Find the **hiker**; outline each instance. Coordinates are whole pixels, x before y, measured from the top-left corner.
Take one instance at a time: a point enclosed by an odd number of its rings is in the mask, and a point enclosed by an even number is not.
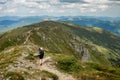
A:
[[[41,66],[43,62],[44,52],[44,51],[42,47],[40,48],[39,49],[39,56],[40,60],[40,64]]]

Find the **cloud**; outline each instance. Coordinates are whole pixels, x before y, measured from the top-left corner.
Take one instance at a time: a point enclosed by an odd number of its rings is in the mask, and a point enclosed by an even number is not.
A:
[[[36,12],[33,10],[31,10],[30,13],[33,14]]]
[[[108,0],[111,1],[120,1],[120,0]]]
[[[2,10],[2,7],[0,7],[0,10]]]
[[[107,9],[108,9],[108,5],[99,5],[101,6],[97,7],[103,11]]]
[[[90,12],[96,12],[98,10],[96,9],[90,9]]]
[[[83,0],[60,0],[60,2],[64,2],[71,3],[87,3]]]
[[[0,2],[0,4],[5,4],[5,2]]]
[[[101,4],[109,2],[109,0],[98,0],[100,1],[96,0],[84,0],[85,2],[92,3],[101,3]]]
[[[14,9],[10,9],[3,11],[9,13],[14,13],[18,10],[15,8]]]
[[[8,1],[9,0],[0,0],[0,3],[4,3]]]
[[[98,0],[100,1],[96,0],[0,0],[0,15],[12,15],[12,14],[9,13],[14,13],[13,15],[29,15],[27,14],[32,15],[82,15],[86,14],[90,15],[89,14],[93,15],[93,13],[96,13],[96,15],[99,15],[97,14],[98,12],[102,12],[101,13],[105,11],[112,11],[109,9],[112,9],[116,7],[117,4],[118,8],[120,8],[118,4],[120,4],[120,1],[116,0],[115,1],[113,0]],[[119,10],[118,14],[120,12]]]

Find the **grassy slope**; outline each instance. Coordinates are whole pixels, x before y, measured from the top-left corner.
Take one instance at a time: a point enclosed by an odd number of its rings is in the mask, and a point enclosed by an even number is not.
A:
[[[48,49],[49,49],[50,52],[59,53],[70,53],[70,54],[74,53],[74,49],[70,47],[71,40],[73,40],[78,44],[83,43],[83,45],[87,43],[88,45],[88,49],[90,49],[91,53],[90,55],[92,56],[93,60],[100,63],[104,62],[104,64],[109,64],[108,60],[105,59],[108,58],[112,59],[111,58],[115,59],[120,57],[120,37],[117,36],[107,31],[100,29],[87,27],[83,27],[78,25],[76,25],[69,23],[62,23],[50,21],[47,21],[36,24],[30,25],[15,29],[11,31],[5,33],[3,37],[1,37],[0,42],[0,50],[2,50],[9,46],[11,46],[23,44],[23,43],[28,35],[27,34],[28,31],[32,30],[32,35],[31,33],[30,40],[31,42],[44,47]],[[91,50],[91,45],[96,46],[96,47],[98,50],[98,51],[96,51]],[[97,53],[100,52],[105,55],[104,60],[102,58],[104,57]],[[78,40],[75,40],[74,37],[77,36],[81,39]],[[35,29],[38,28],[40,29]],[[97,60],[99,61],[96,61]]]
[[[31,42],[37,45],[45,47],[47,50],[48,48],[47,55],[48,55],[53,57],[55,61],[57,61],[58,64],[56,64],[59,70],[69,73],[73,75],[79,79],[88,80],[93,79],[93,80],[97,79],[104,80],[119,80],[120,78],[120,76],[119,78],[120,72],[119,74],[120,69],[116,69],[111,67],[105,66],[109,64],[107,57],[113,57],[115,58],[120,56],[119,51],[120,53],[120,40],[119,42],[120,37],[117,36],[109,32],[107,32],[103,30],[97,30],[92,28],[86,27],[88,28],[80,26],[68,23],[61,23],[49,21],[45,21],[47,22],[44,22],[36,24],[15,29],[11,31],[5,33],[3,37],[0,38],[0,50],[6,49],[7,50],[6,48],[10,46],[14,46],[23,44],[27,36],[27,32],[31,30],[32,30],[29,40]],[[6,71],[6,67],[11,64],[14,64],[11,62],[16,61],[17,57],[21,56],[19,53],[19,49],[14,49],[13,52],[6,54],[1,54],[0,52],[0,70],[1,72],[5,71],[6,72],[4,75],[7,77],[11,76],[11,74],[13,74],[21,78],[22,77],[26,77],[28,73],[14,72],[8,72]],[[94,63],[81,63],[81,61],[73,55],[74,51],[69,45],[70,42],[71,44],[71,40],[77,41],[76,42],[77,44],[81,44],[81,42],[84,46],[87,42],[88,45],[86,46],[89,50]],[[43,74],[43,77],[48,76],[56,76],[46,71],[42,72],[41,71],[37,73],[39,74]],[[96,46],[97,50],[99,48],[98,52],[96,49],[95,51],[91,49],[91,46]],[[75,35],[80,37],[80,40],[74,40]],[[31,58],[31,56],[27,59],[32,59],[34,62],[33,55]],[[34,29],[36,28],[40,28],[38,30]],[[23,75],[25,76],[21,76],[21,74]],[[3,74],[4,73],[0,73],[1,74]],[[24,50],[23,48],[22,51]],[[32,52],[27,52],[30,53]],[[14,80],[14,75],[13,78]],[[101,53],[102,51],[102,55]]]

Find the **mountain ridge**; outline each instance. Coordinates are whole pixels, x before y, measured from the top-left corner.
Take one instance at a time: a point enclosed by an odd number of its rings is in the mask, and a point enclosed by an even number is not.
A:
[[[18,31],[16,32],[17,36],[19,36],[23,37],[23,38],[25,42],[25,37],[26,35],[26,38],[29,33],[27,32],[31,31],[33,35],[34,34],[37,35],[36,38],[38,39],[37,37],[41,36],[39,35],[34,31],[39,31],[39,29],[42,33],[42,37],[44,38],[47,33],[47,37],[49,37],[47,32],[49,32],[51,35],[55,34],[51,32],[55,32],[58,35],[58,33],[56,31],[60,32],[59,33],[59,35],[61,35],[64,37],[60,37],[62,38],[63,38],[67,41],[65,38],[65,37],[69,37],[67,38],[70,39],[70,37],[64,35],[67,34],[65,35],[69,35],[73,38],[77,38],[76,39],[78,38],[78,41],[83,41],[87,43],[92,43],[99,46],[103,46],[104,48],[107,47],[107,48],[112,50],[113,49],[115,48],[117,52],[117,49],[119,53],[119,46],[116,45],[120,45],[119,41],[120,37],[117,36],[108,31],[102,30],[102,28],[100,32],[98,28],[97,28],[83,27],[78,25],[72,24],[72,25],[69,23],[59,22],[49,21],[46,21],[39,23],[26,26],[21,27],[13,30],[10,32],[13,32],[12,35],[9,36],[13,36],[14,35],[14,31]],[[60,30],[65,33],[65,34],[62,35],[63,34],[60,31]],[[34,41],[34,38],[32,38],[30,39]],[[56,37],[55,35],[54,37],[59,38],[57,35]],[[19,30],[23,28],[25,30]],[[22,33],[23,35],[21,36],[20,34]],[[34,37],[36,36],[30,35],[33,37]],[[36,41],[34,42],[38,42],[38,43],[40,42]],[[53,36],[51,36],[50,38],[53,37]],[[115,42],[114,43],[114,44],[111,43]],[[56,41],[58,41],[57,39]],[[17,33],[18,32],[20,33]],[[101,36],[103,37],[100,37]],[[81,37],[81,40],[80,39]]]
[[[120,21],[120,18],[116,18],[104,17],[98,17],[90,16],[92,17],[82,16],[63,16],[59,17],[51,16],[37,16],[21,17],[16,17],[18,16],[14,17],[10,17],[9,16],[5,17],[0,17],[0,22],[1,22],[5,20],[11,21],[13,22],[14,20],[14,23],[11,23],[11,25],[7,25],[6,26],[7,22],[3,24],[2,22],[2,26],[0,23],[1,30],[5,30],[9,28],[11,29],[14,28],[21,26],[28,25],[35,23],[41,22],[47,20],[51,20],[61,22],[69,22],[80,25],[84,26],[97,27],[104,28],[102,29],[108,30],[118,35],[120,34],[119,29],[120,31],[120,23],[119,25]]]
[[[59,74],[56,74],[51,71],[50,73],[50,69],[46,69],[49,72],[39,70],[35,65],[37,66],[39,65],[37,60],[37,48],[42,47],[45,49],[45,55],[46,57],[50,57],[54,60],[53,61],[52,63],[48,61],[47,64],[49,64],[52,70],[56,68],[58,71],[63,72],[70,74],[77,79],[74,80],[84,80],[88,79],[88,80],[92,78],[93,80],[100,79],[107,80],[114,79],[118,80],[120,79],[119,74],[120,76],[119,70],[120,64],[119,66],[120,54],[120,37],[111,33],[111,32],[102,29],[96,28],[86,27],[70,23],[62,22],[46,21],[42,22],[17,28],[4,33],[0,36],[0,57],[2,61],[0,61],[0,66],[1,64],[0,71],[1,71],[0,75],[4,75],[2,76],[8,79],[10,75],[13,78],[18,78],[9,74],[13,74],[21,78],[25,78],[26,80],[33,79],[38,79],[38,76],[46,79],[51,78],[54,80],[59,80],[56,76],[60,77]],[[49,66],[44,63],[43,65],[44,67]],[[30,64],[28,66],[27,68],[26,62]],[[32,72],[34,73],[31,77],[30,73]],[[40,68],[44,70],[45,70],[45,68]],[[16,80],[14,79],[9,79],[12,80]],[[21,61],[21,57],[23,58]],[[70,80],[68,79],[66,78],[66,80]],[[25,71],[27,70],[28,72]],[[83,75],[86,74],[88,75]],[[100,77],[95,77],[98,76]]]

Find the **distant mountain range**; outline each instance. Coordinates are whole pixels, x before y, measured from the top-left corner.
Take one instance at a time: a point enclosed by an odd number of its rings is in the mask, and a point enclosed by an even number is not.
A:
[[[69,22],[83,26],[94,27],[98,27],[112,32],[118,35],[120,35],[120,17],[116,18],[106,17],[94,17],[90,16],[92,17],[84,16],[72,16],[74,17],[70,16],[63,16],[59,17],[47,16],[33,16],[25,17],[11,16],[12,17],[8,16],[3,16],[5,17],[0,17],[0,31],[5,30],[6,30],[22,26],[31,24],[47,20],[49,20],[61,22]]]

